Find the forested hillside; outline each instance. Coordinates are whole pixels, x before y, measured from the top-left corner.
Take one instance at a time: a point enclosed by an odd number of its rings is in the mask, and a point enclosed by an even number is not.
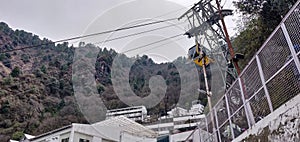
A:
[[[40,39],[37,35],[21,30],[13,30],[6,24],[2,22],[0,25],[0,52],[27,47],[34,45],[40,45],[33,48],[24,49],[0,54],[0,141],[10,138],[17,139],[21,137],[23,133],[36,135],[73,123],[88,123],[81,113],[74,96],[72,81],[72,66],[74,54],[76,48],[66,42],[61,44],[56,45],[47,39]],[[143,97],[149,95],[150,91],[148,86],[150,77],[156,75],[160,75],[166,80],[167,90],[165,98],[155,107],[148,110],[150,114],[158,116],[163,115],[169,110],[173,108],[177,102],[181,90],[179,73],[173,63],[165,63],[157,64],[145,55],[140,57],[131,58],[121,55],[124,61],[136,60],[131,68],[129,81],[131,88],[138,96]],[[104,48],[99,51],[95,68],[96,71],[95,78],[99,95],[108,109],[118,108],[127,106],[119,100],[112,87],[111,74],[111,67],[115,56],[119,54],[114,51]],[[185,66],[186,72],[189,72],[190,66],[186,64],[187,60],[181,57],[173,62],[180,62]],[[190,84],[192,92],[196,93],[197,86]],[[81,48],[94,47],[91,43],[85,45]],[[205,96],[202,96],[204,105],[206,102]]]
[[[0,55],[0,129],[0,134],[17,138],[23,133],[38,134],[75,122],[86,123],[85,119],[82,116],[77,107],[73,93],[71,78],[71,67],[73,58],[74,48],[68,46],[68,43],[58,44],[59,45],[50,44],[29,49],[5,53]],[[6,23],[0,23],[0,51],[6,51],[32,45],[37,45],[52,42],[46,39],[41,40],[38,36],[21,30],[17,30],[13,31]]]

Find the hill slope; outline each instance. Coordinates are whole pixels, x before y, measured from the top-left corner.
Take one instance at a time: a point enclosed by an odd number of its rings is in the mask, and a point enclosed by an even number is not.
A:
[[[20,30],[12,30],[6,23],[0,23],[0,52],[33,45],[41,45],[33,48],[21,50],[0,54],[0,142],[11,137],[18,139],[22,133],[28,133],[33,135],[37,135],[72,123],[88,123],[78,108],[74,94],[72,83],[72,67],[74,55],[76,48],[65,43],[56,45],[47,39],[41,39],[36,35]],[[166,80],[167,90],[165,97],[157,106],[148,110],[150,114],[158,116],[164,114],[175,106],[180,95],[181,85],[181,81],[178,71],[173,63],[165,63],[159,64],[155,63],[145,55],[141,57],[131,58],[122,55],[125,62],[135,60],[129,75],[129,80],[130,86],[134,93],[141,97],[144,97],[150,94],[149,81],[150,77],[157,75],[161,75]],[[114,57],[118,55],[114,50],[108,50],[105,48],[99,51],[95,67],[95,78],[99,94],[108,109],[118,108],[127,106],[119,100],[118,96],[115,94],[111,79],[111,68]],[[175,62],[183,64],[187,74],[192,66],[184,63],[187,62],[185,58],[178,58]],[[196,84],[191,83],[186,94],[196,93]],[[94,45],[88,44],[83,48],[94,47]],[[206,96],[201,96],[204,100]],[[190,97],[190,102],[194,99]],[[45,46],[41,44],[47,43]],[[190,104],[182,104],[187,106]]]

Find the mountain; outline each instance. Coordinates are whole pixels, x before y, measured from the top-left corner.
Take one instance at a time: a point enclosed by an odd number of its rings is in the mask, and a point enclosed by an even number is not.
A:
[[[5,141],[9,138],[18,139],[24,133],[35,135],[41,134],[60,127],[73,123],[89,123],[82,114],[77,103],[74,94],[72,78],[72,69],[75,52],[78,48],[99,48],[94,45],[81,43],[79,47],[74,47],[66,42],[57,44],[45,38],[41,39],[36,35],[27,32],[23,30],[13,30],[6,24],[2,22],[0,24],[0,111],[0,141]],[[199,88],[195,82],[189,82],[190,79],[181,80],[180,77],[189,76],[190,68],[194,66],[193,64],[186,64],[187,59],[180,57],[172,63],[165,63],[157,64],[150,58],[145,55],[138,57],[130,58],[118,53],[111,49],[104,48],[99,50],[95,65],[95,79],[99,96],[104,102],[105,106],[109,109],[120,108],[129,106],[120,100],[114,91],[111,77],[111,73],[114,59],[117,56],[121,58],[123,63],[133,63],[130,69],[129,78],[129,82],[131,90],[140,97],[145,97],[150,94],[149,81],[152,76],[160,75],[164,80],[167,86],[166,93],[162,101],[154,107],[148,110],[149,114],[156,116],[163,115],[174,107],[178,102],[179,96],[182,95],[190,102],[195,98],[188,98],[189,93],[198,95],[195,88]],[[179,74],[175,64],[181,64],[185,73]],[[206,104],[205,98],[202,94],[203,104]],[[181,86],[182,83],[190,83],[186,86]],[[190,106],[190,103],[180,105]],[[22,50],[14,50],[26,47]],[[181,90],[189,90],[182,93]],[[3,51],[11,51],[5,53]]]
[[[37,135],[74,122],[87,123],[78,108],[73,95],[73,91],[71,79],[71,68],[74,51],[74,47],[68,47],[68,43],[66,43],[55,45],[54,43],[28,49],[4,53],[0,55],[0,129],[0,134],[10,136],[18,137],[18,133],[22,132]],[[45,43],[50,43],[52,42],[46,39],[41,40],[38,36],[21,30],[13,30],[4,23],[0,23],[0,52],[11,50],[27,46],[38,45]]]

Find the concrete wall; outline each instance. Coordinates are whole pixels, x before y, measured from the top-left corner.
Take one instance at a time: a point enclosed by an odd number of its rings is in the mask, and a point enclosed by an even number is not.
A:
[[[260,121],[250,128],[244,133],[237,138],[232,141],[238,142],[240,141],[251,142],[259,142],[259,141],[263,142],[267,141],[278,142],[299,142],[300,140],[300,94],[288,102]]]

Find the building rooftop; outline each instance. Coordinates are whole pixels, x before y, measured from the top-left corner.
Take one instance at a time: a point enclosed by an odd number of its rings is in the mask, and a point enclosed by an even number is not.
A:
[[[62,127],[58,129],[53,130],[48,132],[34,137],[29,139],[29,140],[33,141],[31,140],[34,140],[44,137],[48,135],[50,135],[63,130],[67,129],[72,128],[72,125],[69,125]]]
[[[102,129],[104,127],[109,127],[117,129],[121,132],[126,132],[133,135],[140,136],[144,136],[148,137],[153,138],[157,137],[157,133],[154,131],[142,125],[137,123],[134,121],[123,116],[117,116],[119,117],[115,117],[96,123],[92,125],[98,128],[100,128],[102,125]]]

